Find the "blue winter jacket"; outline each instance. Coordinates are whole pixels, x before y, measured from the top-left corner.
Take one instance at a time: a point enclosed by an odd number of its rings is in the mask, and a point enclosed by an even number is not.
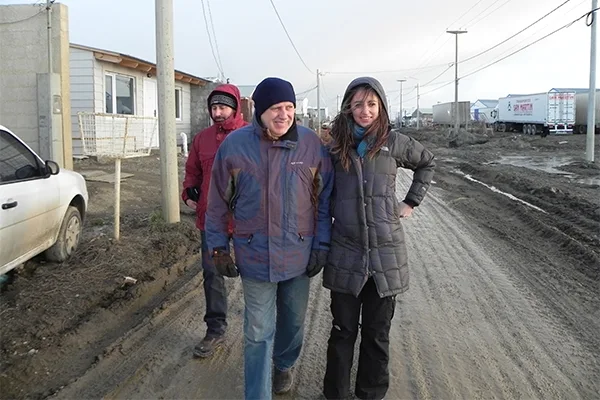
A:
[[[273,282],[285,281],[305,273],[309,258],[312,249],[329,250],[331,230],[330,199],[333,183],[333,171],[330,156],[315,132],[305,127],[295,125],[277,141],[269,140],[255,117],[252,125],[241,128],[229,134],[218,149],[213,166],[206,216],[206,235],[209,251],[219,248],[229,249],[229,238],[227,232],[227,214],[232,212],[234,221],[233,244],[236,264],[242,276],[262,281]]]

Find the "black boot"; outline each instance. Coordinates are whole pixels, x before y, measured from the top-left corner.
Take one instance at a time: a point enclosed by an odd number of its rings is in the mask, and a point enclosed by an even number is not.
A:
[[[224,340],[224,335],[220,336],[208,336],[207,334],[199,344],[195,346],[193,353],[195,357],[204,358],[210,357],[223,343],[225,339]]]
[[[273,388],[275,394],[282,394],[286,393],[290,391],[292,387],[294,378],[293,369],[291,368],[285,371],[281,371],[276,368],[274,369]]]

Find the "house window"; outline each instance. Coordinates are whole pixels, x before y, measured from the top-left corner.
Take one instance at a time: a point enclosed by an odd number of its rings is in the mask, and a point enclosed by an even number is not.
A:
[[[182,89],[180,88],[176,88],[175,91],[175,108],[176,120],[182,120]]]
[[[113,101],[112,103],[113,95],[113,76],[109,75],[105,75],[105,95],[106,113],[111,114],[113,113]]]
[[[135,111],[135,81],[133,77],[115,74],[105,74],[105,90],[106,98],[105,102],[106,106],[106,113],[126,114],[133,115]]]

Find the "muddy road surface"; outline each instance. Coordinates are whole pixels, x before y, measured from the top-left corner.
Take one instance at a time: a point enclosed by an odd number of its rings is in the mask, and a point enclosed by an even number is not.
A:
[[[583,166],[578,160],[582,138],[570,136],[566,147],[562,138],[527,138],[495,137],[450,148],[432,132],[413,134],[435,152],[440,164],[427,200],[404,222],[410,259],[411,289],[398,297],[391,335],[391,384],[387,399],[597,399],[600,395],[600,244],[599,171],[596,167]],[[95,361],[70,374],[71,379],[62,383],[59,379],[37,380],[33,373],[11,389],[10,397],[73,399],[85,398],[128,399],[224,399],[243,398],[243,301],[240,279],[228,279],[230,312],[226,344],[210,360],[193,359],[191,350],[204,334],[202,280],[198,269],[180,267],[179,278],[173,279],[168,289],[150,294],[136,321],[97,348]],[[282,398],[321,399],[327,337],[331,326],[328,290],[321,287],[320,276],[313,278],[307,321],[305,342],[292,392]],[[571,158],[561,167],[564,175],[520,165],[507,164],[503,156],[524,157],[554,154],[558,149]],[[403,171],[397,180],[400,193],[407,191],[412,174]],[[71,334],[78,337],[93,326],[85,325]],[[60,354],[74,356],[83,349],[71,348]],[[30,355],[32,364],[47,353]]]

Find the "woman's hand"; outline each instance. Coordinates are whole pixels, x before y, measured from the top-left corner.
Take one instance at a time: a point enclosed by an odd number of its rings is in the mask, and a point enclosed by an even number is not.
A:
[[[406,218],[411,216],[414,208],[404,202],[401,202],[399,205],[399,210],[398,210],[400,219],[401,218]]]

